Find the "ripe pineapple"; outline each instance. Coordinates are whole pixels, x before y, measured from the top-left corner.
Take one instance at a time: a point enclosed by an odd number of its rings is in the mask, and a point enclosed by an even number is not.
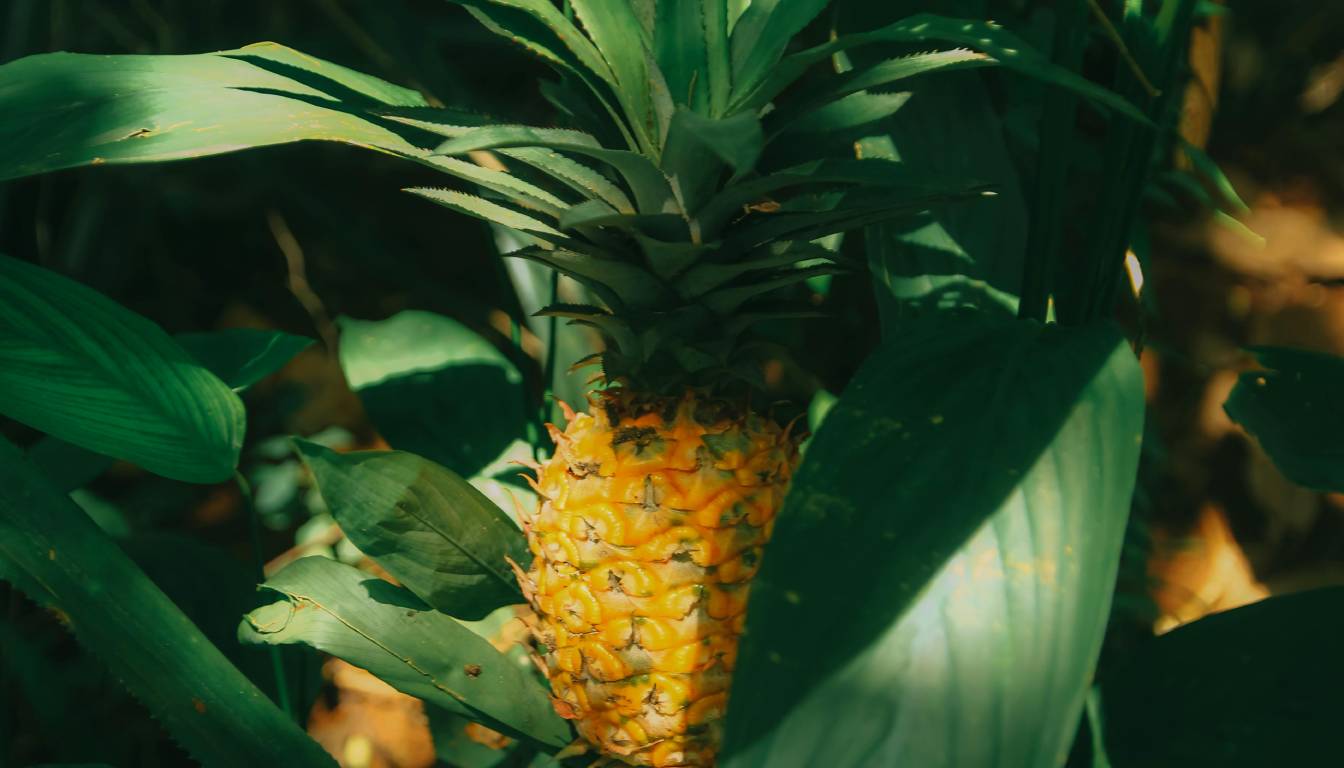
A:
[[[929,25],[913,18],[851,41],[829,42],[784,58],[785,47],[811,17],[789,12],[779,26],[767,4],[729,20],[727,2],[650,3],[572,3],[576,23],[546,1],[458,0],[488,26],[556,66],[562,79],[541,89],[578,130],[496,125],[463,114],[457,126],[407,113],[393,118],[448,138],[424,161],[477,182],[490,200],[448,190],[412,190],[438,203],[509,227],[526,245],[507,255],[538,261],[582,283],[595,298],[592,305],[557,304],[540,312],[598,329],[607,348],[594,358],[604,385],[586,414],[568,413],[564,431],[552,427],[556,455],[538,469],[539,509],[523,521],[535,561],[517,577],[535,613],[533,628],[557,711],[573,721],[581,737],[611,759],[661,768],[713,766],[723,730],[729,684],[751,584],[798,458],[795,436],[748,407],[760,364],[749,331],[758,322],[813,313],[758,302],[814,276],[842,271],[841,256],[816,244],[829,234],[920,213],[938,202],[976,192],[968,187],[941,193],[913,184],[898,162],[855,157],[854,138],[895,113],[907,95],[870,93],[865,90],[933,69],[981,64],[985,56],[962,50],[912,56],[867,73],[831,74],[795,83],[847,45],[922,40]],[[459,156],[493,153],[486,169],[467,172]]]
[[[605,752],[638,766],[712,766],[721,733],[729,683],[750,586],[797,459],[796,443],[785,429],[740,407],[691,392],[675,397],[640,398],[625,391],[601,396],[591,414],[572,415],[564,433],[552,427],[557,453],[539,469],[540,508],[525,526],[535,561],[520,581],[537,615],[535,628],[559,713],[573,720],[581,736]]]

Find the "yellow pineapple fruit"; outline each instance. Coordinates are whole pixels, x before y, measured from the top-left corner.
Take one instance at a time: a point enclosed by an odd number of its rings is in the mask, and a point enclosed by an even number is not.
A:
[[[694,394],[639,400],[620,392],[601,395],[590,415],[569,413],[566,430],[551,429],[558,451],[538,471],[539,510],[524,526],[535,560],[520,580],[536,615],[533,626],[558,712],[572,720],[583,739],[631,764],[660,767],[713,765],[721,734],[730,679],[750,586],[797,460],[796,442],[788,430],[747,410]]]

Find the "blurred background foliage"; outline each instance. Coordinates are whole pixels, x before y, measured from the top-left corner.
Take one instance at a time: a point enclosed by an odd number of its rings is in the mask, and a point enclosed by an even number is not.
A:
[[[337,146],[309,143],[175,164],[68,171],[0,185],[0,251],[77,278],[175,333],[230,328],[273,328],[320,340],[250,392],[244,465],[262,521],[260,548],[268,573],[303,554],[323,551],[350,562],[366,562],[336,529],[284,436],[297,434],[341,450],[385,446],[394,424],[417,420],[465,430],[484,408],[535,429],[548,327],[529,318],[486,225],[438,211],[398,190],[439,183],[435,172]],[[1254,366],[1247,345],[1276,344],[1344,354],[1344,15],[1344,4],[1296,0],[1236,0],[1209,4],[1193,43],[1181,133],[1222,165],[1250,207],[1240,218],[1264,243],[1198,209],[1211,190],[1178,180],[1147,202],[1150,240],[1141,301],[1126,308],[1127,322],[1142,329],[1151,416],[1135,510],[1100,680],[1122,669],[1137,639],[1265,596],[1344,582],[1344,498],[1305,490],[1287,480],[1221,409],[1239,373]],[[535,84],[542,69],[441,0],[0,0],[0,63],[38,52],[192,53],[272,40],[421,91],[433,101],[537,124],[551,122]],[[237,617],[256,604],[256,566],[245,503],[233,484],[192,487],[117,464],[75,498],[243,670],[270,688],[265,654],[237,645]],[[89,761],[148,766],[186,764],[188,760],[59,623],[6,585],[0,587],[0,765]],[[292,691],[313,735],[348,766],[427,766],[445,749],[489,762],[491,735],[440,722],[432,738],[421,705],[351,666],[285,650]],[[797,365],[780,361],[768,372],[778,395],[800,409],[818,392],[839,392],[876,339],[876,312],[864,280],[840,276],[810,287],[825,319],[783,325],[774,331],[793,350]],[[434,380],[383,381],[400,363],[378,336],[404,336],[399,327],[433,339],[473,335],[482,402],[444,400],[441,414],[398,414],[397,387],[450,387]],[[485,466],[501,453],[525,460],[530,449],[486,433],[478,446],[436,459],[467,474],[484,469],[507,510],[509,490],[521,495],[508,465]],[[580,335],[560,338],[562,364],[591,342]],[[1026,2],[991,2],[991,16],[1020,17]],[[2,432],[23,444],[35,435],[7,422]],[[560,392],[579,392],[583,373],[562,380]]]

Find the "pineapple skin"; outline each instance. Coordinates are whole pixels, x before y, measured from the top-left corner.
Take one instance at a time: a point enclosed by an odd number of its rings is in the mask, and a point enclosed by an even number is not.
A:
[[[535,560],[519,581],[536,615],[532,625],[558,713],[572,720],[581,737],[604,754],[631,764],[660,768],[713,766],[722,733],[728,691],[751,583],[798,460],[797,440],[784,428],[743,408],[690,393],[677,398],[637,399],[623,393],[602,395],[588,414],[572,415],[565,431],[550,427],[558,451],[538,469],[539,509],[524,525]]]

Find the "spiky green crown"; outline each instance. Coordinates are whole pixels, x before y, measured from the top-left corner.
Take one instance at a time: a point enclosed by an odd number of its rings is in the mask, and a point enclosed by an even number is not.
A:
[[[810,277],[843,269],[837,255],[812,242],[830,234],[925,211],[939,202],[981,192],[973,183],[938,188],[906,173],[897,161],[855,158],[852,141],[895,112],[910,94],[875,92],[917,74],[997,63],[995,56],[962,48],[904,56],[851,72],[822,66],[850,47],[880,43],[923,43],[936,39],[992,50],[986,29],[1001,35],[999,28],[923,15],[784,55],[796,35],[824,8],[826,0],[752,4],[735,19],[726,0],[569,0],[573,20],[550,0],[455,0],[491,30],[521,45],[556,68],[560,80],[541,84],[543,92],[577,129],[538,128],[470,120],[454,126],[403,119],[447,137],[434,153],[435,162],[479,184],[494,200],[447,190],[412,190],[452,209],[511,227],[528,245],[508,255],[543,263],[587,286],[602,305],[556,305],[541,312],[598,328],[608,345],[600,360],[606,381],[653,393],[753,376],[746,331],[756,322],[801,311],[757,304],[767,294]],[[488,150],[502,166],[471,169],[461,156]]]

